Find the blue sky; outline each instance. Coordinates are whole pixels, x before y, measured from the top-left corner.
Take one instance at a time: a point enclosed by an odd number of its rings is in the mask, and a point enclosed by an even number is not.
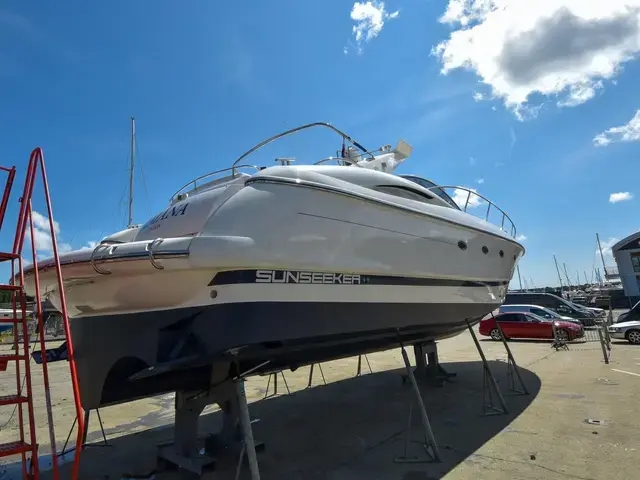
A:
[[[306,2],[287,0],[272,2],[174,2],[170,1],[38,2],[38,6],[5,0],[0,7],[0,158],[3,165],[16,165],[20,171],[1,239],[9,247],[17,208],[17,197],[30,151],[38,144],[44,148],[60,242],[78,249],[126,226],[125,194],[128,181],[129,116],[136,116],[138,149],[134,219],[138,224],[166,206],[169,196],[191,178],[228,165],[251,145],[279,131],[310,121],[330,121],[370,148],[404,139],[414,146],[413,155],[397,172],[419,174],[440,183],[473,187],[510,213],[528,251],[520,266],[522,274],[537,285],[557,283],[552,254],[566,264],[574,280],[576,270],[590,274],[594,261],[596,231],[605,243],[638,231],[636,188],[640,172],[640,118],[632,122],[640,106],[640,64],[633,59],[640,50],[636,0],[617,0],[594,6],[571,0],[531,2],[527,7],[508,0],[481,2],[409,0],[361,3],[350,1]],[[301,163],[334,153],[339,143],[329,134],[309,134],[289,140],[257,157],[254,163],[271,164],[276,156],[295,156]],[[42,197],[37,195],[33,209],[44,212]],[[44,233],[40,242],[45,254],[47,247]]]

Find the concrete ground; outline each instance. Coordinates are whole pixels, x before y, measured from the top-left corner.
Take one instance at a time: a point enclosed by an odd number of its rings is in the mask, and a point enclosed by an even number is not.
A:
[[[640,394],[640,349],[623,342],[614,343],[610,365],[604,364],[599,343],[572,344],[567,351],[554,351],[546,341],[509,341],[530,395],[505,395],[509,414],[483,417],[482,364],[468,332],[439,343],[440,359],[445,368],[458,374],[457,378],[441,387],[423,386],[422,393],[443,460],[439,463],[394,464],[394,457],[401,456],[412,391],[401,383],[402,359],[398,349],[367,356],[373,371],[372,375],[363,361],[363,376],[355,377],[357,358],[321,364],[328,385],[324,387],[317,367],[312,388],[306,390],[309,368],[284,373],[293,395],[279,395],[263,400],[268,377],[249,378],[246,386],[252,416],[262,419],[254,428],[254,437],[266,443],[266,451],[259,456],[262,479],[378,479],[383,480],[476,479],[576,479],[589,480],[638,478],[636,460],[640,451],[640,419],[637,400]],[[166,395],[100,410],[111,447],[90,447],[82,453],[81,479],[150,478],[155,468],[155,444],[172,439],[173,395]],[[61,449],[75,416],[66,361],[50,365],[57,446]],[[481,344],[504,394],[508,393],[506,357],[502,344],[481,338]],[[48,434],[40,368],[34,368],[34,384],[38,386],[36,408],[40,452],[48,453]],[[0,408],[0,443],[17,437],[16,417],[10,418],[12,407]],[[201,419],[201,434],[217,430],[221,415],[209,407]],[[20,478],[16,463],[0,465],[0,480]],[[13,391],[15,379],[10,371],[0,375],[0,392]],[[96,416],[91,416],[89,441],[97,441],[101,438]],[[414,409],[412,436],[418,440],[421,431],[419,417]],[[184,478],[176,472],[154,473],[157,480]],[[204,478],[233,478],[234,470],[207,474]],[[410,444],[409,456],[422,455],[420,444]],[[61,478],[69,478],[70,463],[63,465]],[[286,392],[280,377],[279,393]],[[249,478],[246,466],[242,478]],[[51,478],[51,472],[46,472],[42,478]],[[40,463],[48,463],[44,454]]]

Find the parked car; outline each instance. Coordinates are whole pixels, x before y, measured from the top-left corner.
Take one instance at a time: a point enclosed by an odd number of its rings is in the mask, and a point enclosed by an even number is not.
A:
[[[504,305],[524,304],[541,306],[552,310],[563,316],[567,316],[579,320],[585,326],[592,326],[596,324],[595,319],[597,315],[591,310],[585,307],[579,306],[555,295],[547,293],[507,293],[504,303]]]
[[[486,318],[480,321],[479,330],[481,335],[488,336],[495,340],[501,340],[501,334],[496,323],[499,323],[506,339],[513,338],[529,338],[554,339],[553,328],[555,323],[557,339],[566,341],[584,337],[584,330],[582,326],[574,322],[570,322],[546,319],[528,312],[514,312],[512,313],[502,313],[490,318]]]
[[[603,317],[606,315],[606,311],[602,308],[587,306],[579,306],[593,313],[597,317]]]
[[[637,302],[631,309],[626,312],[620,314],[615,321],[616,325],[618,323],[634,321],[640,321],[640,302]]]
[[[561,321],[566,321],[579,324],[582,323],[578,320],[568,316],[563,316],[552,310],[547,308],[535,305],[502,305],[499,309],[499,313],[505,313],[520,312],[531,313],[545,319],[553,319]]]
[[[630,344],[640,345],[640,320],[633,320],[631,321],[626,321],[618,323],[608,327],[609,334],[612,338],[619,339],[626,339]]]

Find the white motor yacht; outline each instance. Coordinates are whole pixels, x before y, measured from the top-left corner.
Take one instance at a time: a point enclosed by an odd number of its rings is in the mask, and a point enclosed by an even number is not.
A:
[[[83,404],[86,409],[173,390],[195,388],[210,382],[212,365],[221,379],[239,369],[255,368],[255,373],[298,366],[390,347],[405,342],[454,336],[502,304],[517,262],[525,250],[515,239],[515,227],[505,212],[481,196],[485,209],[500,215],[496,225],[465,211],[467,205],[457,205],[443,188],[419,177],[395,175],[391,171],[411,154],[411,147],[401,140],[394,150],[389,145],[370,152],[332,125],[316,122],[278,134],[253,147],[227,169],[208,174],[187,184],[172,196],[168,207],[143,224],[106,237],[94,248],[60,254]],[[311,165],[293,165],[292,159],[280,158],[274,167],[251,167],[244,162],[251,153],[279,138],[311,127],[329,128],[341,137],[342,148],[338,156],[322,159]],[[53,258],[37,261],[42,295],[59,308],[60,299]],[[24,269],[28,292],[33,295],[33,266]],[[466,204],[477,193],[466,190]]]

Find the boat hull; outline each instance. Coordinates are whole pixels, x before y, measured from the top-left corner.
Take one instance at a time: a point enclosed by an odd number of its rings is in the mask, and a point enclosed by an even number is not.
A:
[[[196,390],[205,388],[212,377],[223,378],[235,371],[233,364],[238,363],[237,370],[244,371],[258,367],[254,374],[283,369],[293,369],[313,363],[396,347],[402,341],[408,344],[424,340],[439,339],[455,335],[467,328],[467,318],[472,325],[485,314],[498,306],[499,302],[492,303],[360,302],[324,302],[318,300],[303,302],[290,301],[235,303],[120,315],[95,316],[71,323],[83,407],[88,408],[134,400],[143,397],[178,390]],[[228,351],[237,347],[237,356],[231,357]]]

